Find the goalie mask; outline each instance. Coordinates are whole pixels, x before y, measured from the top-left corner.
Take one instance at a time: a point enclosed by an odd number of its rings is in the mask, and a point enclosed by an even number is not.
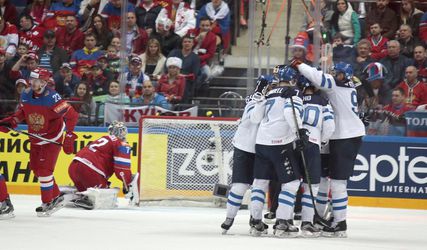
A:
[[[126,137],[128,132],[127,128],[123,122],[115,121],[113,121],[108,128],[108,131],[110,135],[113,135],[123,141],[126,141]]]

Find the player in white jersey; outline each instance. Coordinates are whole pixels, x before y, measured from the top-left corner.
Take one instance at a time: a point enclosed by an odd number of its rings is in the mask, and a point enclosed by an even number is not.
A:
[[[256,84],[255,93],[246,98],[246,105],[238,126],[237,130],[233,138],[233,147],[234,145],[233,160],[232,185],[228,195],[226,220],[221,225],[224,234],[229,230],[240,207],[245,193],[249,188],[253,181],[253,167],[255,156],[255,141],[259,124],[259,122],[256,123],[252,122],[250,118],[253,112],[256,102],[253,97],[255,95],[264,95],[268,89],[272,79],[272,76],[265,76],[261,75],[258,79]],[[265,224],[266,229],[269,227]]]
[[[303,192],[301,201],[302,207],[302,212],[301,217],[302,221],[301,225],[301,229],[303,237],[317,237],[320,235],[320,231],[313,223],[314,213],[313,202],[316,198],[318,193],[321,174],[321,165],[320,148],[322,143],[327,142],[334,131],[335,127],[333,111],[326,98],[321,95],[320,91],[311,84],[305,77],[301,76],[298,83],[303,90],[303,104],[304,110],[303,123],[303,127],[309,131],[309,142],[304,150],[304,154],[306,166],[308,174],[310,178],[310,183],[307,182],[307,177],[304,173],[302,187],[304,191]],[[311,199],[310,188],[311,184],[314,200]]]
[[[358,113],[357,95],[355,87],[352,81],[353,74],[352,65],[342,62],[335,64],[332,74],[325,74],[315,68],[309,66],[298,60],[293,60],[291,65],[316,86],[325,92],[331,104],[335,114],[335,130],[330,139],[329,144],[330,149],[329,170],[333,209],[332,213],[334,218],[331,227],[327,227],[323,228],[322,235],[326,237],[346,237],[347,224],[346,223],[346,216],[348,200],[347,189],[347,181],[353,173],[355,159],[362,142],[362,138],[365,134],[365,130],[364,125],[359,118]]]
[[[274,234],[279,237],[296,237],[299,231],[294,225],[292,219],[295,196],[300,184],[300,173],[296,150],[303,150],[308,141],[306,129],[302,129],[302,119],[303,111],[302,100],[298,95],[299,91],[294,84],[297,76],[296,71],[288,66],[275,68],[279,81],[278,85],[268,92],[265,97],[261,96],[258,98],[251,119],[254,122],[260,122],[256,139],[255,152],[254,175],[254,180],[251,195],[251,215],[254,220],[251,230],[251,234],[259,236],[263,230],[262,213],[270,179],[277,179],[281,184],[281,191],[278,198],[279,203],[276,214],[276,223],[274,227]],[[297,124],[301,129],[297,130]]]

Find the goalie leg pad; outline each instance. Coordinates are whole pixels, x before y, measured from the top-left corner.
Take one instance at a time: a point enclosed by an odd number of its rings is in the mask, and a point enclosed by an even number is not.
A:
[[[101,188],[88,188],[86,191],[78,193],[88,197],[89,201],[91,201],[94,209],[113,209],[118,207],[117,200],[118,194],[120,189],[118,188],[103,189]]]

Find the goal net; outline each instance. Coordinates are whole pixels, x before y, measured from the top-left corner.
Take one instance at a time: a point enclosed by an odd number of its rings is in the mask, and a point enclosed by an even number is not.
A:
[[[213,201],[212,193],[215,184],[229,184],[231,180],[231,171],[233,150],[232,139],[237,128],[237,119],[217,118],[179,117],[146,116],[141,118],[139,130],[139,152],[138,157],[140,176],[140,201],[178,200]]]

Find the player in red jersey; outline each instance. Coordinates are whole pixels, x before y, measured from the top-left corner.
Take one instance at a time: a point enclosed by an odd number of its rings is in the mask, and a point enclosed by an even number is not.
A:
[[[123,191],[126,195],[132,201],[137,193],[137,186],[133,182],[132,174],[130,157],[131,149],[126,141],[127,129],[125,125],[121,122],[114,121],[109,127],[109,135],[104,136],[88,145],[77,153],[72,162],[69,168],[69,174],[76,187],[79,192],[83,192],[90,188],[108,189],[110,184],[108,180],[114,173],[123,183]],[[94,205],[92,200],[84,196],[74,202],[74,205],[88,209],[93,209]]]
[[[40,182],[42,205],[36,208],[37,216],[49,216],[64,205],[63,198],[54,179],[53,173],[59,153],[61,149],[60,144],[62,141],[64,153],[71,154],[74,150],[74,142],[77,137],[73,132],[78,119],[78,113],[52,89],[46,86],[50,77],[49,71],[42,69],[36,69],[31,72],[30,79],[31,88],[26,89],[21,96],[21,102],[17,112],[10,116],[0,121],[0,132],[8,132],[10,128],[16,128],[18,123],[25,120],[28,125],[28,132],[49,140],[49,141],[39,139],[33,137],[29,137],[30,143],[30,167],[33,172]],[[64,127],[66,131],[65,139],[63,141],[63,133]]]
[[[12,218],[14,217],[13,210],[14,212],[14,208],[10,200],[9,195],[7,191],[7,187],[6,185],[4,176],[1,173],[0,176],[0,220],[5,219]]]

